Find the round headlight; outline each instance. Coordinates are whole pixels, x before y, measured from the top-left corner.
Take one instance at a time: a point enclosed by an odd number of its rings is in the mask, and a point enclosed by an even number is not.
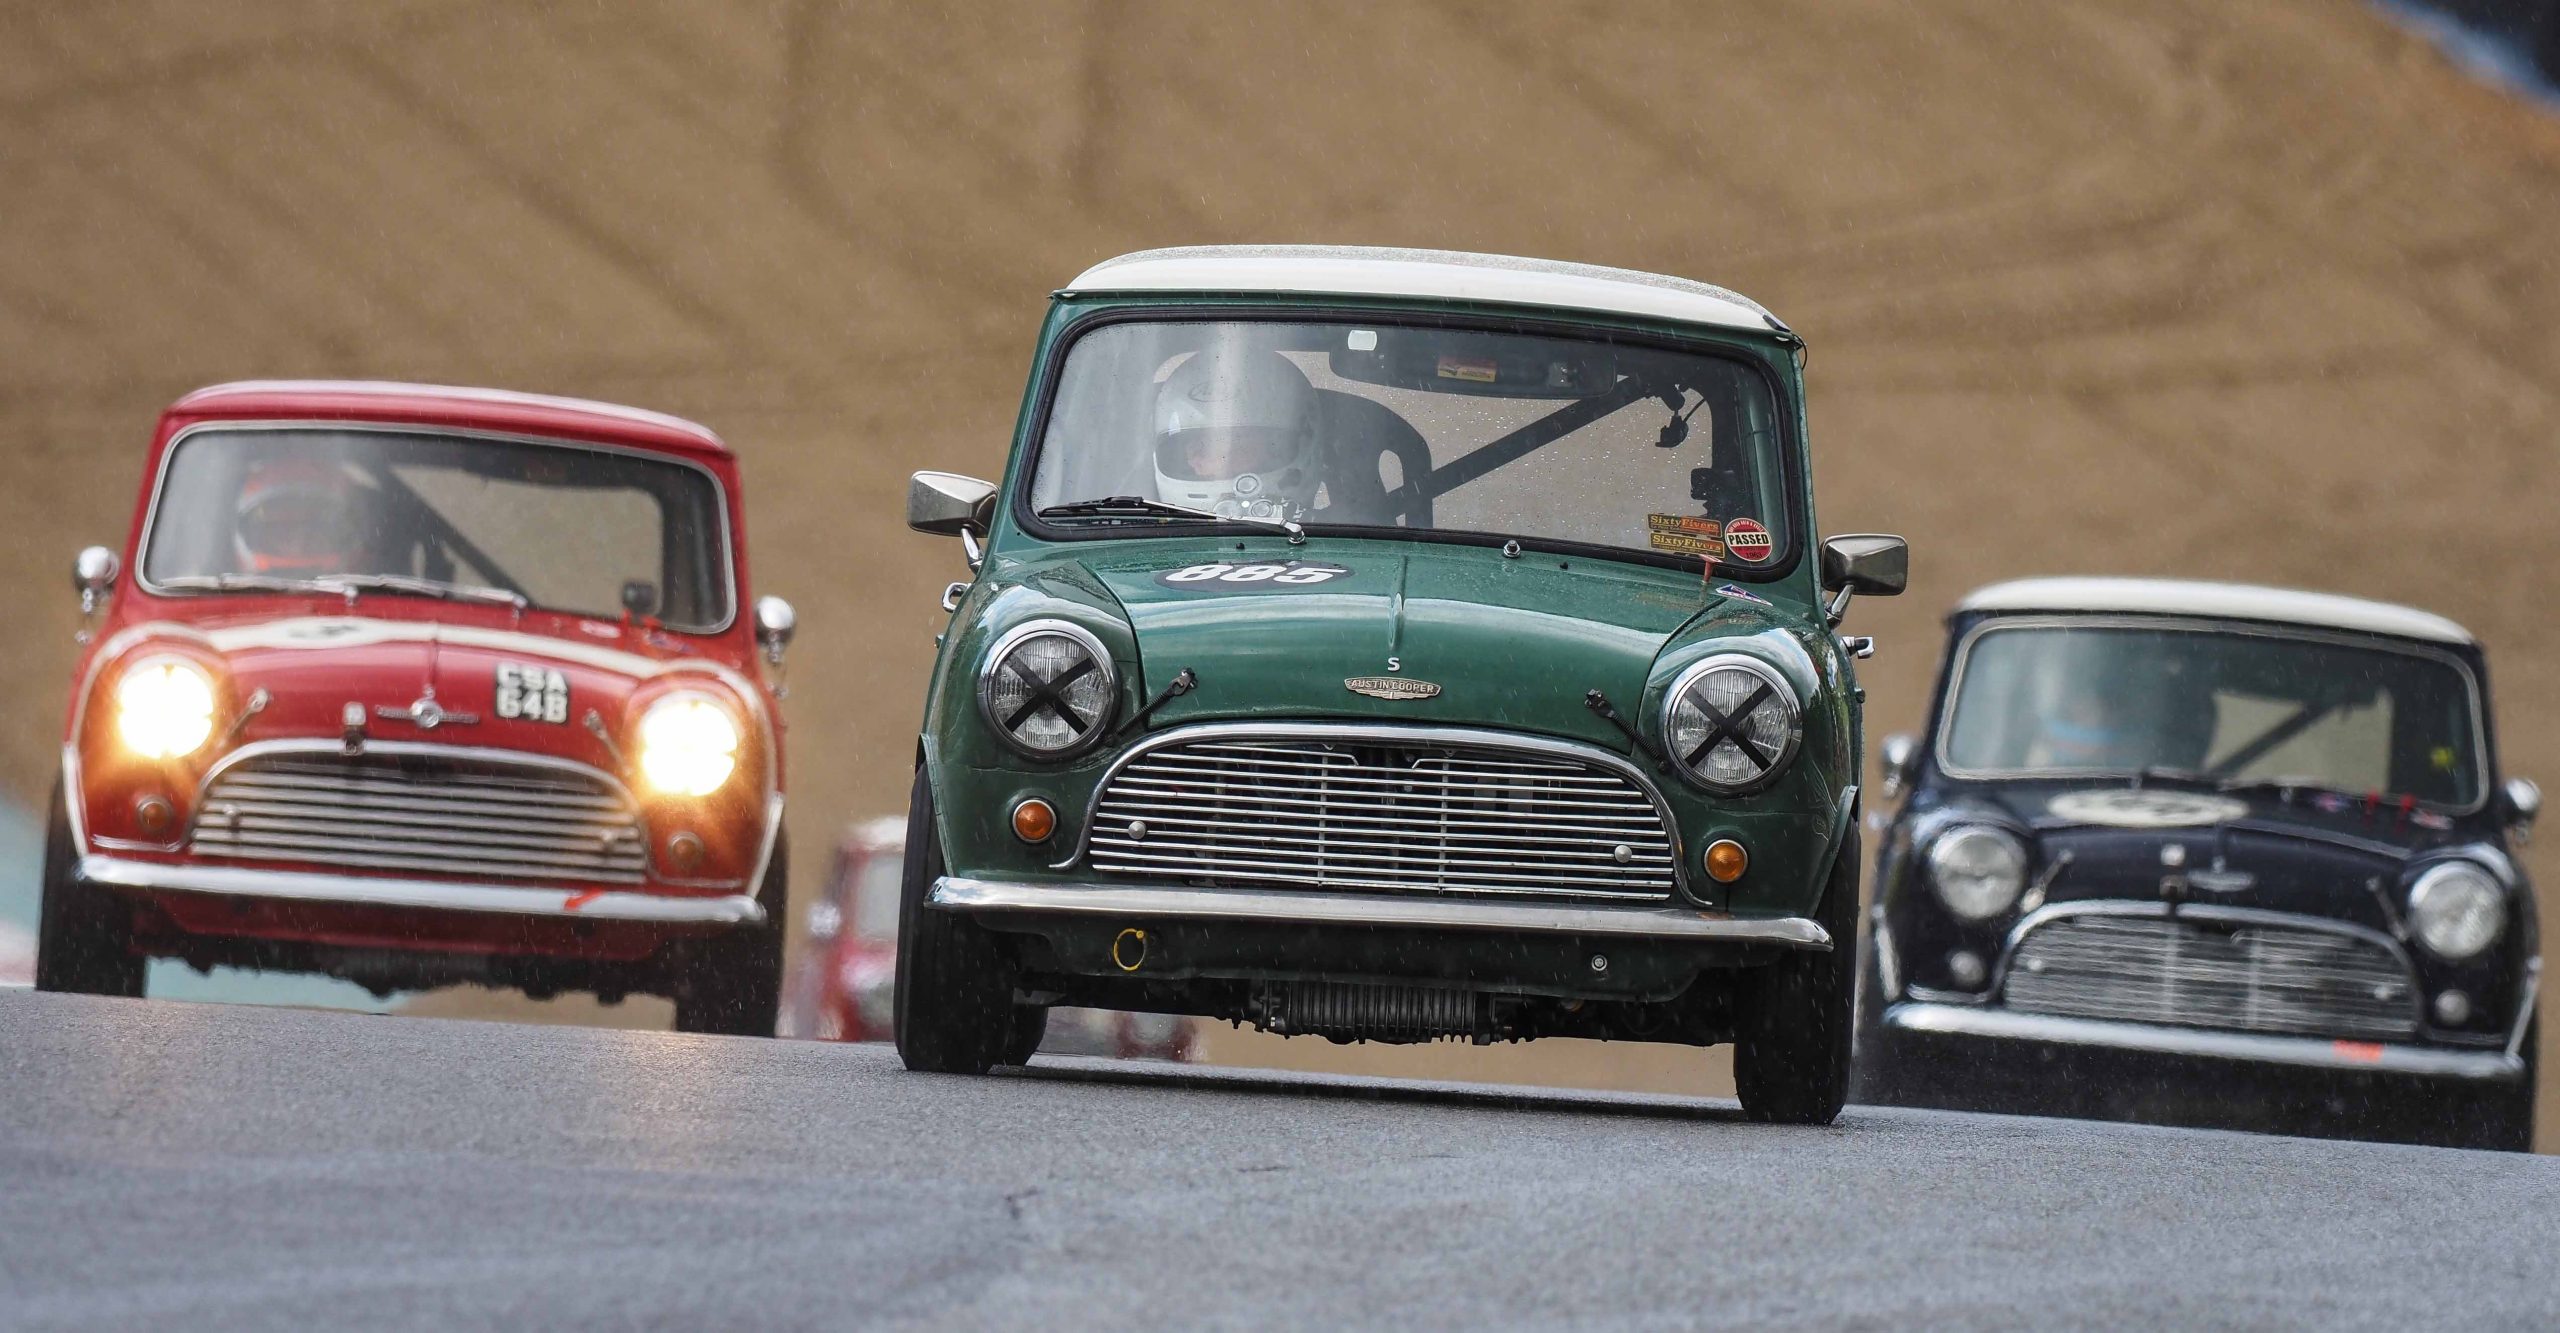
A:
[[[987,656],[978,687],[979,706],[989,727],[1016,749],[1035,758],[1060,758],[1076,753],[1100,738],[1114,708],[1118,692],[1110,657],[1099,641],[1081,627],[1058,621],[1038,621],[1017,628],[999,639]]]
[[[736,768],[741,739],[740,729],[728,709],[711,696],[685,692],[656,700],[643,715],[638,729],[640,773],[650,787],[664,794],[698,797],[711,794],[726,783]]]
[[[213,734],[216,693],[211,675],[194,664],[181,658],[159,657],[139,662],[124,672],[115,688],[117,734],[125,746],[137,756],[156,759],[175,758],[195,752]]]
[[[1933,886],[1948,910],[1960,918],[1977,921],[1997,916],[2016,903],[2026,884],[2027,854],[2017,839],[1994,828],[1961,825],[1942,834],[1931,843],[1926,857]]]
[[[1691,666],[1667,692],[1663,730],[1673,758],[1682,773],[1701,786],[1723,795],[1752,791],[1775,779],[1792,757],[1801,737],[1799,702],[1794,691],[1775,670],[1752,658],[1720,655]]]
[[[2496,941],[2503,929],[2507,915],[2506,894],[2497,880],[2479,866],[2464,861],[2440,865],[2421,875],[2409,893],[2409,923],[2420,942],[2439,958],[2454,962],[2477,955]]]

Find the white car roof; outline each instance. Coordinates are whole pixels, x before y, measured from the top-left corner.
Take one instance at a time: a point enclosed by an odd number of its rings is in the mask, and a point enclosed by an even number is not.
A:
[[[2168,614],[2297,624],[2458,644],[2474,644],[2475,638],[2460,625],[2439,615],[2399,605],[2331,594],[2219,582],[2111,577],[2058,577],[2010,581],[1979,588],[1958,605],[1957,611],[2031,611]]]
[[[1414,249],[1295,245],[1287,246],[1201,246],[1140,251],[1104,261],[1081,273],[1064,292],[1135,292],[1300,293],[1474,301],[1605,312],[1765,332],[1786,330],[1770,311],[1738,293],[1706,283],[1638,271],[1511,256]]]

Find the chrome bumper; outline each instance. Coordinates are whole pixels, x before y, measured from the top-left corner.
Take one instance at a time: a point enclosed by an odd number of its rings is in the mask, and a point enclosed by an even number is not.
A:
[[[84,883],[114,889],[377,907],[664,924],[752,925],[766,920],[764,909],[752,896],[678,897],[623,891],[593,893],[482,882],[360,876],[137,861],[90,854],[79,859],[76,872]]]
[[[2488,1081],[2516,1080],[2525,1074],[2525,1063],[2517,1054],[2494,1050],[2471,1051],[2302,1037],[2229,1032],[2017,1013],[1994,1007],[1906,1001],[1887,1006],[1883,1024],[1900,1031],[2266,1063],[2316,1069]]]
[[[1289,925],[1328,925],[1624,937],[1705,943],[1759,944],[1828,951],[1833,941],[1820,924],[1805,918],[1746,919],[1698,909],[1671,907],[1591,907],[1430,896],[1196,889],[1012,882],[949,876],[935,881],[929,903],[944,910],[1040,913],[1137,920],[1197,920]]]

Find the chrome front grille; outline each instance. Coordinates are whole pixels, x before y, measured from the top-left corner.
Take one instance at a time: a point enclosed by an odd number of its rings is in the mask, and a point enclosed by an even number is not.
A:
[[[1659,900],[1677,883],[1673,837],[1650,794],[1628,775],[1571,753],[1481,740],[1468,742],[1242,734],[1183,740],[1143,752],[1111,773],[1096,805],[1088,845],[1092,867],[1105,872],[1206,884]]]
[[[2370,1040],[2406,1038],[2418,1028],[2412,977],[2403,959],[2386,944],[2353,933],[2269,923],[2097,915],[2062,916],[2030,929],[2013,950],[2006,975],[2004,1000],[2011,1010],[2092,1019],[2107,1019],[2238,1031]]]
[[[580,769],[439,753],[367,753],[360,756],[293,752],[251,756],[218,772],[203,796],[191,841],[198,855],[459,876],[636,884],[646,875],[646,845],[639,812],[613,785]]]

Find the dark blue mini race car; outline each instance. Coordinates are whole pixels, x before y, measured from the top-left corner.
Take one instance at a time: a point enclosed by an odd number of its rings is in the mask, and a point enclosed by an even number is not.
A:
[[[1906,793],[1880,852],[1863,975],[1857,1097],[1875,1102],[2151,1118],[2525,1150],[2532,1135],[2539,959],[2534,895],[2509,846],[2526,834],[2540,801],[2532,782],[2500,780],[2480,645],[2450,620],[2402,607],[2325,595],[2216,584],[2120,579],[2041,579],[1990,586],[1958,606],[1927,732],[1886,741],[1887,791]]]

